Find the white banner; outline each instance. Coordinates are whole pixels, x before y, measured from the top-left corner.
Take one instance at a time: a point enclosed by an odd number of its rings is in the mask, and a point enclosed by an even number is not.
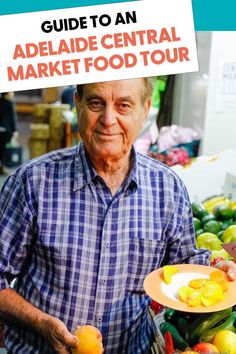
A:
[[[171,74],[198,71],[198,66],[191,0],[146,0],[57,10],[2,16],[0,18],[0,92],[60,86],[89,82],[94,82]]]

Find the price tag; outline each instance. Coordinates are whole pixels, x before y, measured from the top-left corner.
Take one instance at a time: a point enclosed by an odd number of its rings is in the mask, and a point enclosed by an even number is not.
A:
[[[236,176],[231,174],[232,173],[226,173],[225,179],[224,190],[224,195],[230,200],[236,200]]]
[[[226,243],[222,244],[222,246],[236,261],[236,242],[231,242],[233,243]]]

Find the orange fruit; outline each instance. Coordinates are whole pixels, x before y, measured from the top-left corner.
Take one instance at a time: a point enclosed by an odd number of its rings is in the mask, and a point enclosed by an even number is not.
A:
[[[189,282],[189,286],[195,289],[197,289],[201,288],[206,281],[208,279],[202,278],[198,278],[194,279]]]
[[[228,288],[228,283],[225,272],[224,272],[220,270],[216,270],[210,273],[210,279],[213,281],[217,282],[221,287],[224,293]]]
[[[225,279],[224,272],[218,269],[219,270],[215,270],[210,273],[210,280],[218,282],[218,280],[220,280]]]
[[[209,354],[218,354],[216,353],[220,354],[217,347],[214,345],[210,343],[205,342],[201,342],[197,344],[196,344],[193,349],[197,351],[202,354],[204,353]]]
[[[96,327],[89,325],[83,325],[85,326],[77,327],[77,328],[74,334],[76,335],[79,341],[78,347],[74,349],[72,349],[72,354],[103,354],[102,336],[100,332]]]

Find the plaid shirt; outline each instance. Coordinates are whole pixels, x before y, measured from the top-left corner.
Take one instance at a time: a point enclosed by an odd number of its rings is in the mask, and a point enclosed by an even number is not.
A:
[[[209,254],[202,250],[195,250],[194,232],[190,204],[186,190],[182,183],[172,170],[156,161],[133,151],[133,167],[128,177],[116,195],[112,196],[101,177],[99,177],[86,156],[83,143],[76,147],[53,152],[24,164],[9,177],[3,188],[0,201],[0,289],[8,288],[12,279],[16,278],[13,287],[23,297],[42,310],[61,319],[71,332],[79,324],[93,324],[102,331],[105,353],[145,354],[149,352],[152,333],[147,317],[147,310],[150,300],[144,292],[143,283],[145,275],[164,264],[183,263],[187,262],[205,264],[209,262]],[[32,353],[45,354],[53,353],[53,349],[38,334],[13,325],[5,329],[5,343],[9,353],[26,354]]]

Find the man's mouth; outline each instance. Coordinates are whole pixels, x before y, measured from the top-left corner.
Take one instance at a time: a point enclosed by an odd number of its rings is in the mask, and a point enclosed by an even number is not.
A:
[[[110,137],[111,137],[119,135],[119,133],[113,133],[103,132],[97,131],[95,132],[99,135]]]

